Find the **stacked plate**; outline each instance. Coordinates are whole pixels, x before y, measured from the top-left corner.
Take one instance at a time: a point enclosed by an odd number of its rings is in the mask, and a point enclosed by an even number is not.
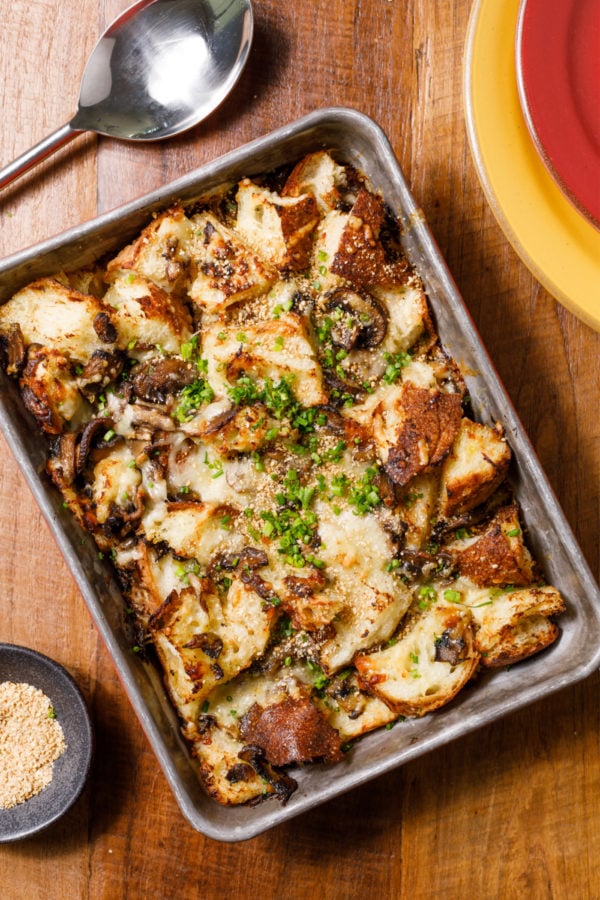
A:
[[[600,2],[596,0],[476,0],[470,19],[465,58],[465,104],[468,135],[475,163],[487,198],[499,222],[519,256],[547,290],[566,307],[593,328],[600,330],[600,53]]]

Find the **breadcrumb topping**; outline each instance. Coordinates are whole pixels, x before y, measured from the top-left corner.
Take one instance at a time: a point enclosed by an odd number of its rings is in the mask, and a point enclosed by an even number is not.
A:
[[[54,763],[66,749],[66,745],[62,728],[56,719],[51,700],[39,689],[26,683],[2,682],[0,686],[0,808],[10,809],[38,794],[52,781]]]

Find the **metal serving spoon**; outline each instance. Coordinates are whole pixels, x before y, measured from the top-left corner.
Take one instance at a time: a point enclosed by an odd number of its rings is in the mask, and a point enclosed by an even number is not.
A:
[[[137,141],[150,141],[166,138],[187,130],[202,120],[220,104],[234,86],[245,64],[252,40],[253,16],[250,0],[139,0],[114,20],[97,43],[88,61],[83,75],[77,112],[71,120],[0,171],[0,189],[9,183],[77,135],[89,131],[121,139]]]

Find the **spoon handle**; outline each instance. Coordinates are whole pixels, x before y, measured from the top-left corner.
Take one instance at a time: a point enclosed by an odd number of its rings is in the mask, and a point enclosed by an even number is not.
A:
[[[62,126],[4,168],[0,170],[0,190],[21,175],[80,133],[81,131],[73,128],[70,122]]]

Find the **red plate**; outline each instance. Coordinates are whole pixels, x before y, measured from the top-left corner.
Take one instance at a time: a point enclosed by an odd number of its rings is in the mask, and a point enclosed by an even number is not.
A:
[[[546,165],[561,188],[584,215],[600,229],[600,0],[522,0],[517,31],[516,61],[520,100],[531,135]]]

